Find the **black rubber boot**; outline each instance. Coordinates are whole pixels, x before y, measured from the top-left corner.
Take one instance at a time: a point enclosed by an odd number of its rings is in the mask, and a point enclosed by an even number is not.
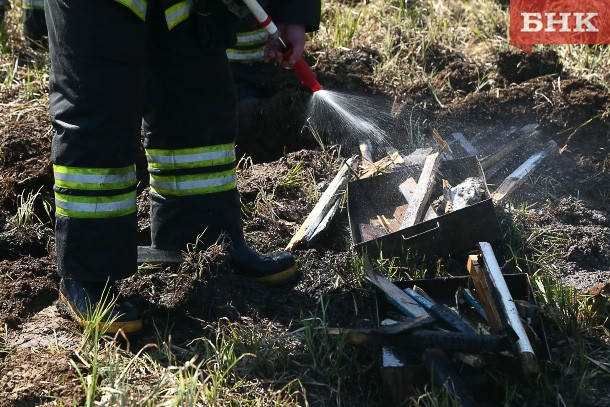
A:
[[[279,252],[263,255],[258,253],[245,244],[243,244],[229,250],[229,263],[237,275],[254,279],[258,281],[270,284],[282,284],[293,280],[297,277],[298,269],[294,258],[289,252]]]
[[[98,304],[105,301],[107,306],[114,301],[114,305],[104,316],[100,324],[100,329],[106,325],[106,321],[113,320],[105,333],[115,333],[122,329],[125,334],[139,332],[142,328],[142,319],[137,309],[129,303],[116,301],[118,298],[118,291],[113,283],[100,283],[82,282],[70,279],[61,279],[60,284],[59,295],[61,303],[72,318],[83,327],[88,317]]]

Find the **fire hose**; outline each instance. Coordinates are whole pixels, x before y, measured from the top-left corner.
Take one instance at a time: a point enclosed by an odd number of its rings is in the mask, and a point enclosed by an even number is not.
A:
[[[261,26],[264,27],[271,37],[278,41],[285,53],[290,53],[291,49],[290,48],[283,39],[279,30],[265,11],[256,0],[243,0],[245,4],[255,17]],[[294,65],[292,69],[300,79],[303,85],[316,92],[322,89],[322,87],[316,78],[316,75],[301,56]]]

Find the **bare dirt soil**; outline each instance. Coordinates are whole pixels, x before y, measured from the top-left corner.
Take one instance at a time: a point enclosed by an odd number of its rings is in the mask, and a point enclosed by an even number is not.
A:
[[[545,162],[515,196],[514,206],[524,205],[558,238],[565,249],[556,264],[557,272],[567,282],[583,290],[610,279],[610,136],[608,119],[597,119],[582,128],[578,126],[610,109],[610,95],[600,86],[561,74],[562,68],[553,52],[528,56],[518,53],[500,54],[489,78],[504,85],[491,93],[478,83],[477,68],[464,57],[440,47],[430,47],[423,69],[436,69],[438,81],[450,81],[454,87],[435,95],[425,83],[392,84],[392,88],[375,85],[371,78],[376,54],[368,49],[338,50],[329,55],[315,54],[319,78],[326,88],[338,91],[375,94],[403,106],[395,120],[404,122],[415,113],[424,131],[435,128],[445,135],[457,130],[484,145],[486,140],[508,129],[535,122],[542,126],[544,137],[567,146],[561,155]],[[54,304],[58,297],[51,222],[17,227],[10,219],[15,214],[18,194],[39,191],[50,201],[52,197],[52,171],[49,154],[52,131],[46,114],[13,115],[0,123],[0,328],[0,405],[32,406],[62,400],[66,405],[83,399],[76,373],[69,363],[70,353],[49,354],[55,343],[76,344],[78,328],[58,314]],[[374,322],[374,304],[370,293],[354,289],[347,217],[344,211],[326,236],[309,249],[295,250],[303,276],[293,285],[272,288],[234,277],[220,256],[199,279],[190,264],[143,271],[120,283],[121,292],[144,310],[146,329],[138,343],[143,344],[155,336],[155,327],[162,326],[172,333],[174,344],[182,345],[199,336],[206,326],[224,317],[234,322],[248,317],[263,324],[272,321],[289,329],[319,310],[320,298],[326,298],[330,326],[371,326]],[[253,157],[254,163],[242,165],[239,174],[247,238],[260,251],[282,250],[315,203],[316,190],[303,188],[311,180],[320,193],[332,178],[340,160],[332,153],[322,153],[310,134],[302,129],[309,96],[288,73],[282,73],[285,90],[243,115],[238,150]],[[360,357],[370,373],[345,379],[342,405],[374,405],[378,403],[374,354],[364,352]],[[145,179],[144,178],[139,212],[142,245],[146,243],[148,231]],[[330,390],[306,385],[309,394],[332,405],[336,403]],[[406,151],[405,135],[395,131],[391,143]],[[297,184],[290,182],[290,171],[299,166]],[[40,219],[47,219],[41,203],[35,210]],[[511,221],[501,222],[506,236],[510,235]],[[496,184],[501,181],[502,173],[487,181]],[[297,361],[286,369],[299,372]],[[354,151],[344,148],[340,153],[346,157]]]

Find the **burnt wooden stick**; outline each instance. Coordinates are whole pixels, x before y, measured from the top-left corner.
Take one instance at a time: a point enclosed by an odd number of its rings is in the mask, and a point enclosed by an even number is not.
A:
[[[502,310],[506,316],[510,325],[518,336],[518,340],[516,344],[521,361],[524,373],[531,376],[538,372],[538,366],[535,354],[522,321],[516,308],[514,302],[496,259],[491,246],[488,242],[479,242],[486,271],[489,275],[494,288],[499,294],[501,301]]]
[[[410,288],[403,290],[422,306],[427,311],[434,317],[444,322],[456,331],[468,334],[477,334],[476,329],[463,320],[450,309],[442,304],[439,304],[419,294]]]
[[[534,171],[546,157],[554,152],[557,148],[557,143],[552,140],[547,143],[544,149],[534,154],[505,179],[495,192],[491,193],[493,201],[497,204],[504,202],[512,192],[520,186],[525,180],[527,175]]]
[[[429,155],[426,159],[422,172],[419,178],[417,187],[413,195],[401,226],[402,229],[412,226],[421,219],[430,196],[434,185],[436,171],[441,161],[439,153]]]
[[[453,159],[453,152],[449,146],[449,144],[444,140],[440,134],[436,129],[432,129],[432,131],[433,135],[437,142],[442,152],[443,157],[447,160],[449,160]]]
[[[476,401],[472,397],[468,391],[465,383],[462,379],[460,373],[456,370],[448,356],[442,350],[436,349],[428,349],[423,352],[422,359],[423,365],[434,378],[435,383],[445,386],[457,399],[457,405],[463,407],[473,407],[477,405]]]
[[[509,349],[510,342],[507,336],[490,334],[490,335],[469,334],[458,332],[453,332],[434,330],[425,330],[421,329],[404,335],[398,335],[387,337],[388,344],[397,345],[401,344],[410,347],[418,349],[436,348],[451,351],[457,351],[471,353],[498,353]]]
[[[374,271],[370,263],[369,257],[365,254],[363,257],[363,266],[366,278],[375,288],[384,293],[388,301],[404,314],[410,317],[416,318],[429,315],[419,304],[386,278]]]
[[[511,142],[499,151],[492,155],[486,157],[481,160],[481,164],[482,168],[486,171],[505,157],[524,144],[529,140],[540,134],[540,131],[535,131],[529,130]]]
[[[383,344],[389,341],[387,338],[398,335],[403,335],[418,329],[426,328],[434,324],[435,320],[429,317],[421,317],[412,319],[408,322],[399,322],[389,325],[383,325],[377,328],[363,329],[328,328],[328,335],[345,335],[349,343],[357,346],[365,344]]]
[[[304,240],[308,241],[319,225],[324,219],[326,215],[333,207],[337,199],[343,194],[348,181],[349,174],[356,159],[352,157],[345,162],[320,198],[299,229],[288,244],[285,249],[289,251],[300,244]]]

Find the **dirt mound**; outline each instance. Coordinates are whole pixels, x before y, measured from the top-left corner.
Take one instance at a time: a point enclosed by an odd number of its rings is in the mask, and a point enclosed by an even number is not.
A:
[[[527,54],[520,51],[512,50],[503,51],[498,54],[497,63],[498,73],[510,83],[522,83],[528,80],[541,76],[556,74],[560,74],[563,70],[563,66],[556,51],[549,49],[534,52]]]
[[[53,183],[52,168],[49,157],[52,133],[49,120],[46,113],[36,111],[31,114],[9,118],[0,122],[0,208],[15,209],[15,197],[24,191],[36,191],[42,186],[45,191],[50,191]]]
[[[464,62],[465,57],[457,52],[439,44],[431,44],[425,49],[422,64],[424,71],[430,73],[443,71],[448,66],[455,62],[459,61]]]

